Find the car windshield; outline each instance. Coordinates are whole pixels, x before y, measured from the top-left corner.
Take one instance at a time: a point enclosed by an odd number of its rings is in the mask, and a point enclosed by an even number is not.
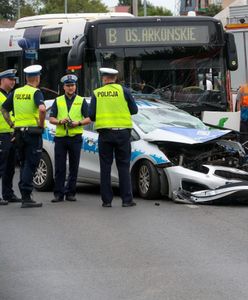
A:
[[[154,105],[148,108],[147,106],[145,107],[140,106],[138,101],[139,109],[138,114],[133,116],[133,120],[136,124],[143,132],[148,133],[156,129],[167,127],[193,128],[196,129],[208,130],[209,128],[200,120],[198,118],[194,117],[186,112],[180,110],[173,106]]]

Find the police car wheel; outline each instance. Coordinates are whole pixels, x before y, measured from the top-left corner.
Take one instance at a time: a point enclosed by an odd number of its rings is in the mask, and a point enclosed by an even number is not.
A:
[[[147,199],[154,199],[159,197],[160,195],[160,185],[159,176],[157,171],[155,167],[150,161],[146,160],[140,162],[138,169],[137,176],[137,180],[138,192],[140,196],[141,197]]]
[[[34,176],[33,180],[33,184],[35,188],[39,191],[47,191],[51,189],[53,185],[53,170],[51,162],[49,157],[47,153],[43,152],[42,151],[42,156],[40,160],[39,164]]]

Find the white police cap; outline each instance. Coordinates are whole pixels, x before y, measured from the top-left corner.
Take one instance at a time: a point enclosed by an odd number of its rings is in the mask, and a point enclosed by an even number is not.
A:
[[[64,85],[69,84],[76,84],[76,83],[78,79],[76,75],[72,74],[66,74],[68,75],[64,75],[61,79],[61,81],[60,79],[61,83],[66,84]]]
[[[17,77],[15,77],[15,76],[17,72],[17,70],[15,69],[10,69],[6,70],[2,72],[0,72],[0,79],[7,78],[12,78],[17,79]]]
[[[40,71],[42,70],[42,66],[40,65],[32,65],[30,66],[29,66],[24,69],[24,74],[25,72],[26,76],[31,77],[37,76],[41,74]]]
[[[100,68],[99,70],[102,76],[107,75],[116,75],[118,74],[118,70],[111,68]]]

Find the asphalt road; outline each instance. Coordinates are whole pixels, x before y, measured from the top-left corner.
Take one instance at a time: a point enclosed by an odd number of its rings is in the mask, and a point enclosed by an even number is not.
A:
[[[112,208],[101,208],[98,187],[81,185],[78,189],[78,201],[74,203],[66,202],[53,204],[49,201],[53,198],[51,193],[34,193],[36,199],[44,203],[43,208],[21,209],[19,203],[0,207],[0,300],[34,300],[38,299],[81,300],[148,300],[207,299],[248,300],[248,206],[200,206],[175,204],[169,201],[148,201],[137,199],[137,207],[123,208],[117,194]]]

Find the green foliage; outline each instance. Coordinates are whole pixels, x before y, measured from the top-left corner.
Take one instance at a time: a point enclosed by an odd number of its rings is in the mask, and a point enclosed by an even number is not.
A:
[[[36,14],[55,13],[64,13],[65,9],[64,4],[66,0],[20,0],[20,13],[21,17],[27,16],[31,16]],[[68,13],[93,12],[107,12],[107,7],[99,0],[67,0],[67,9]],[[0,19],[17,19],[18,15],[18,0],[0,0]]]
[[[1,6],[0,15],[0,19],[11,19],[9,20],[17,19],[18,15],[18,1],[14,0],[0,0],[0,8]],[[34,7],[32,2],[37,2],[40,0],[32,1],[25,0],[21,0],[19,1],[20,5],[20,13],[21,17],[34,15],[35,13]]]
[[[154,6],[149,2],[147,2],[147,16],[172,16],[172,12],[169,10],[163,7],[159,6]],[[138,11],[138,15],[140,16],[144,16],[144,9],[143,5],[139,5]]]
[[[154,15],[161,16],[171,16],[172,14],[173,13],[169,10],[161,6],[154,6],[151,2],[147,1],[146,3],[147,11],[147,16],[156,16]],[[138,0],[138,15],[140,16],[144,16],[144,5],[143,0],[141,3],[141,0]],[[121,6],[130,6],[131,8],[132,1],[130,0],[119,0],[118,5]]]
[[[14,16],[13,11],[11,6],[12,4],[10,0],[0,0],[0,8],[1,6],[0,14],[0,18],[3,19],[13,19]]]
[[[213,17],[217,14],[223,9],[221,5],[210,4],[206,10],[204,15],[208,16],[212,16]]]
[[[107,7],[103,4],[102,4],[100,0],[87,0],[81,1],[83,0],[67,0],[67,12],[70,13],[97,12],[107,12]],[[63,13],[65,10],[64,3],[66,2],[63,0],[43,0],[44,7],[41,9],[41,13]]]
[[[119,6],[131,6],[132,1],[130,0],[119,0],[118,5]]]

